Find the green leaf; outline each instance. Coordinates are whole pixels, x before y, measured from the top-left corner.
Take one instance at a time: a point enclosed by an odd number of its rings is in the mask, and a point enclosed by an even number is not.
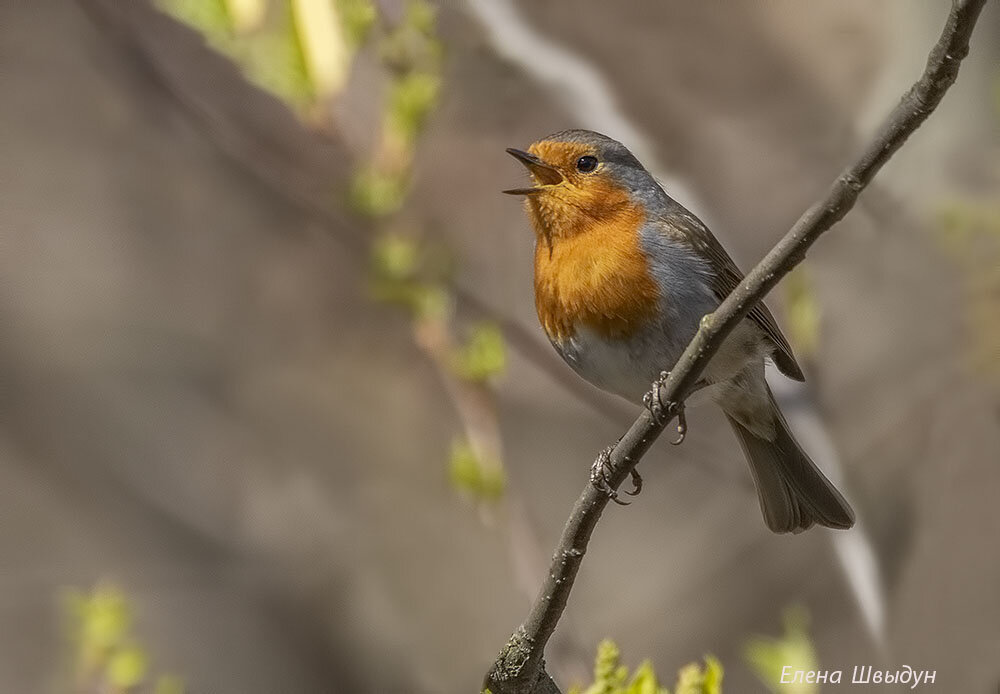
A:
[[[498,464],[481,461],[470,443],[463,439],[456,439],[452,444],[449,461],[449,474],[452,485],[458,490],[468,494],[476,499],[486,501],[495,501],[500,498],[505,490],[506,481],[503,468]]]
[[[340,11],[342,3],[335,3],[331,0],[290,0],[293,12],[293,24],[313,95],[317,99],[322,100],[340,92],[346,84],[354,51]]]
[[[96,689],[122,694],[134,691],[148,691],[146,684],[149,671],[149,658],[144,648],[132,638],[132,609],[124,593],[114,586],[99,586],[89,593],[73,590],[66,592],[63,601],[72,644],[75,650],[72,654],[75,669],[74,676],[81,681],[93,682]],[[154,694],[183,694],[183,686],[176,677],[163,676],[159,678],[154,689]]]
[[[280,11],[273,13],[272,19],[257,27],[251,23],[262,23],[264,18],[254,16],[254,7],[239,11],[247,14],[232,14],[229,4],[234,0],[157,0],[158,6],[165,12],[201,32],[211,46],[237,63],[249,80],[300,110],[306,108],[312,101],[316,92],[307,64],[306,57],[296,24],[291,3],[287,0],[282,1]],[[249,31],[252,25],[253,31],[237,35],[237,29]]]
[[[653,669],[651,662],[647,660],[642,662],[636,670],[630,683],[625,691],[628,694],[667,694],[667,690],[659,686],[658,680]]]
[[[122,593],[114,588],[98,588],[80,604],[81,609],[80,634],[82,642],[86,647],[103,650],[110,649],[120,644],[129,633],[132,623],[132,613],[127,601]]]
[[[346,40],[353,49],[362,44],[373,26],[377,17],[375,5],[370,0],[337,0],[337,7],[340,14]]]
[[[117,650],[111,655],[106,668],[107,681],[117,690],[128,690],[141,684],[145,679],[148,669],[148,658],[145,652],[135,644],[129,644]]]
[[[201,32],[211,44],[218,49],[222,46],[229,46],[234,35],[234,21],[230,14],[229,9],[225,0],[157,0],[156,5],[165,13]]]
[[[350,204],[358,212],[372,218],[384,217],[398,210],[404,202],[408,186],[407,177],[404,173],[387,173],[378,170],[374,167],[368,166],[357,171],[353,177],[350,189]]]
[[[724,672],[721,662],[715,657],[707,654],[704,659],[706,664],[704,675],[703,689],[705,694],[722,694],[722,684]]]
[[[452,356],[452,370],[462,379],[473,382],[484,382],[503,373],[506,365],[506,352],[503,334],[497,325],[488,322],[475,325],[471,330],[468,341]]]
[[[569,694],[669,694],[668,689],[661,686],[651,663],[647,661],[642,662],[630,679],[628,668],[620,663],[620,650],[614,641],[606,639],[598,645],[594,670],[594,682],[585,689],[574,687],[569,690]],[[717,684],[721,682],[721,668],[714,659],[706,658],[706,668],[704,672],[696,665],[688,666],[682,673],[687,672],[688,689],[684,690],[685,694],[722,694]]]
[[[598,644],[594,670],[594,683],[586,692],[586,694],[611,694],[620,690],[626,681],[627,675],[627,670],[620,662],[620,650],[616,643],[608,638]]]
[[[595,680],[593,685],[587,690],[585,694],[612,694],[623,687],[628,676],[627,668],[620,664],[620,650],[616,643],[609,639],[604,639],[598,645],[595,661],[594,676]]]
[[[293,8],[289,2],[282,2],[283,6],[276,19],[263,31],[239,43],[231,55],[242,65],[249,79],[262,88],[272,93],[300,110],[305,109],[313,100],[315,93],[301,38],[297,29]]]
[[[238,33],[248,33],[258,28],[265,18],[267,7],[266,0],[224,0],[226,9],[233,29]]]
[[[441,85],[441,78],[433,73],[414,71],[400,76],[393,80],[390,86],[387,102],[387,126],[406,143],[412,143],[422,128],[428,115],[436,104]]]
[[[412,279],[416,274],[419,263],[419,246],[413,238],[398,234],[383,234],[378,238],[373,246],[372,256],[374,272],[380,277],[394,281],[406,281]]]
[[[793,607],[786,610],[784,617],[784,635],[778,638],[772,638],[763,636],[755,637],[748,642],[745,648],[745,659],[761,681],[775,694],[814,694],[819,691],[816,683],[781,683],[782,670],[787,666],[792,670],[814,671],[818,669],[818,660],[808,632],[808,613],[802,607]]]
[[[476,493],[481,485],[481,478],[478,458],[471,446],[464,440],[457,440],[452,443],[449,461],[449,471],[452,485],[461,491],[472,493]]]
[[[721,685],[723,677],[723,670],[720,662],[712,656],[704,656],[705,668],[696,663],[690,664],[681,669],[678,676],[678,681],[676,685],[675,694],[721,694],[722,690]]]

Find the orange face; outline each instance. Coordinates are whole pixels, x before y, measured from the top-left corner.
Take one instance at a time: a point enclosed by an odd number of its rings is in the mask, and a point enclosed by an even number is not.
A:
[[[627,190],[607,173],[595,150],[588,144],[545,140],[533,144],[527,152],[507,150],[529,169],[535,183],[534,187],[507,191],[525,196],[527,209],[536,233],[535,270],[536,309],[543,327],[551,339],[560,340],[572,336],[579,326],[585,326],[608,338],[622,338],[634,334],[656,310],[660,293],[648,270],[648,264],[640,244],[640,230],[646,219],[644,208],[632,200]]]
[[[536,185],[531,188],[518,189],[507,192],[526,195],[528,211],[540,240],[550,247],[561,239],[571,238],[587,231],[595,224],[611,224],[634,217],[635,211],[627,191],[608,176],[593,147],[582,143],[543,140],[532,144],[526,153],[513,150],[507,150],[526,165]]]

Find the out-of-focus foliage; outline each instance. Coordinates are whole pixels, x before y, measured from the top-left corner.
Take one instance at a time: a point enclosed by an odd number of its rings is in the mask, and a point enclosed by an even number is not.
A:
[[[428,115],[436,104],[441,84],[442,43],[436,38],[434,9],[424,0],[409,0],[403,21],[387,35],[380,48],[383,61],[396,75],[391,85],[387,102],[387,115],[386,126],[408,142],[412,142],[421,130]]]
[[[405,0],[404,11],[397,22],[381,16],[373,0],[155,0],[163,10],[202,33],[210,45],[236,62],[250,80],[281,98],[311,121],[323,120],[324,109],[346,84],[355,54],[367,46],[374,47],[387,77],[373,153],[357,163],[346,195],[353,209],[374,223],[377,233],[372,249],[369,282],[373,299],[406,307],[412,316],[417,344],[459,380],[480,388],[504,370],[506,359],[503,337],[496,325],[473,325],[467,341],[458,342],[450,284],[451,264],[445,254],[425,244],[418,233],[402,234],[393,223],[393,215],[403,207],[410,189],[411,168],[417,141],[438,101],[442,85],[443,44],[437,38],[435,8],[426,0]],[[505,484],[499,451],[485,462],[474,451],[500,449],[482,442],[496,437],[467,429],[460,445],[452,447],[449,468],[455,487],[484,501],[502,497]]]
[[[347,35],[334,4],[328,0],[291,0],[290,5],[293,24],[293,34],[297,39],[308,81],[314,92],[319,96],[326,96],[338,93],[346,83],[351,58]]]
[[[502,497],[507,483],[503,467],[495,461],[482,460],[468,440],[460,439],[453,442],[449,461],[449,477],[454,488],[468,495],[474,500],[490,502]]]
[[[377,15],[373,0],[337,0],[336,6],[341,18],[341,23],[346,41],[351,48],[355,49],[366,40],[376,21]]]
[[[233,27],[237,33],[246,33],[260,26],[265,17],[267,9],[267,0],[225,0],[225,6],[231,20]]]
[[[305,115],[315,115],[315,108],[340,93],[347,82],[354,56],[372,34],[379,18],[374,0],[155,0],[161,9],[201,33],[210,45],[236,62],[252,81],[286,101]],[[404,200],[415,141],[437,101],[441,86],[442,45],[436,36],[434,8],[424,0],[408,0],[401,21],[379,32],[377,48],[389,77],[380,127],[380,143],[370,161],[360,163],[350,192],[353,205],[366,216],[381,217],[398,210]]]
[[[353,208],[365,216],[378,218],[391,214],[402,206],[408,191],[408,176],[406,172],[394,171],[382,171],[371,165],[360,168],[354,175],[351,184],[350,197]]]
[[[499,328],[494,323],[479,323],[472,327],[468,340],[453,353],[452,368],[459,377],[472,382],[484,382],[502,373],[506,364],[506,354],[503,336]]]
[[[312,84],[303,52],[301,40],[295,29],[291,6],[287,5],[278,12],[267,30],[263,29],[253,34],[245,36],[236,46],[233,56],[243,66],[248,78],[264,89],[273,93],[304,114],[319,95],[316,85]]]
[[[506,483],[496,418],[487,390],[490,380],[502,372],[506,364],[505,340],[497,326],[487,323],[472,326],[465,341],[459,340],[450,281],[452,270],[451,257],[423,241],[417,232],[400,233],[393,216],[405,203],[410,187],[411,167],[417,140],[438,100],[441,87],[442,46],[436,35],[435,9],[425,0],[407,0],[402,18],[391,27],[383,27],[378,40],[379,57],[389,77],[377,145],[370,157],[356,166],[348,197],[355,211],[373,220],[379,232],[373,245],[370,279],[373,296],[378,300],[404,306],[411,311],[416,342],[438,366],[449,386],[449,391],[463,423],[464,433],[452,446],[447,465],[453,488],[479,502],[494,503],[504,495]]]
[[[968,331],[972,367],[1000,382],[1000,204],[991,199],[987,201],[968,200],[948,202],[940,206],[937,216],[937,236],[943,248],[963,270],[965,282],[963,301],[965,319]],[[1000,124],[1000,74],[996,75],[994,83],[993,105],[998,124]]]
[[[604,640],[598,645],[594,671],[594,682],[586,688],[573,687],[569,690],[570,694],[670,694],[669,690],[660,684],[649,660],[642,662],[630,677],[627,667],[621,664],[619,647],[612,640]],[[714,657],[706,656],[704,667],[696,663],[689,664],[680,670],[674,694],[721,694],[723,671],[721,664]]]
[[[818,684],[805,682],[781,683],[782,670],[787,667],[793,670],[814,671],[818,669],[818,662],[815,650],[808,632],[808,614],[803,607],[793,607],[786,610],[784,617],[784,634],[777,638],[758,636],[749,640],[745,648],[744,658],[763,683],[776,694],[815,694],[818,690]]]
[[[354,53],[369,32],[375,20],[375,6],[367,0],[156,0],[160,8],[203,34],[210,45],[236,62],[250,80],[287,102],[305,115],[316,105],[337,94],[346,83]]]
[[[230,12],[229,4],[224,0],[158,0],[157,4],[160,8],[180,21],[200,31],[211,45],[217,49],[228,54],[230,50],[230,45],[235,37],[233,17]]]
[[[788,337],[796,354],[805,359],[815,358],[818,350],[820,335],[820,308],[804,262],[792,270],[786,277],[784,283],[788,332]]]
[[[423,70],[437,73],[443,54],[443,48],[436,36],[436,19],[434,7],[425,0],[408,0],[403,19],[384,39],[380,46],[380,53],[385,64],[394,71],[404,73]]]
[[[361,213],[374,218],[381,218],[392,214],[402,206],[408,189],[410,168],[417,139],[430,113],[437,103],[441,86],[442,45],[436,36],[434,9],[424,0],[409,0],[402,20],[383,35],[379,47],[379,53],[390,76],[383,112],[379,143],[370,161],[359,166],[351,185],[350,200],[354,208]]]
[[[386,233],[376,239],[373,245],[370,275],[370,285],[373,298],[379,301],[398,304],[409,309],[416,320],[445,319],[451,315],[452,298],[445,288],[451,271],[450,262],[443,253],[426,244],[420,244],[412,237],[400,234]]]
[[[715,658],[711,656],[705,656],[705,663],[704,668],[696,663],[689,664],[680,670],[677,683],[673,694],[721,694],[722,690],[723,670],[721,663]]]
[[[157,694],[183,694],[184,687],[178,678],[166,674],[150,681],[149,655],[132,634],[133,612],[127,599],[121,591],[113,587],[99,586],[89,593],[74,590],[67,593],[64,602],[64,617],[68,642],[70,646],[70,674],[74,691],[119,694],[150,692]]]
[[[438,75],[427,72],[410,72],[393,81],[388,97],[386,126],[398,136],[408,142],[413,141],[422,128],[431,110],[436,103],[441,84]]]
[[[964,281],[963,303],[970,348],[970,360],[974,369],[1000,380],[1000,205],[992,203],[979,203],[966,201],[944,204],[938,214],[938,237],[943,248],[962,268]]]

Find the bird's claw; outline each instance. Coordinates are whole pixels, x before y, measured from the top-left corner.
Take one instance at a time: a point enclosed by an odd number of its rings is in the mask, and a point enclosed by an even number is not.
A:
[[[661,392],[669,376],[669,372],[663,371],[657,380],[652,383],[651,390],[644,395],[643,401],[657,425],[662,425],[670,415],[676,414],[678,438],[670,443],[674,445],[680,445],[686,437],[687,425],[683,402],[668,402],[665,406],[661,398]]]
[[[643,485],[643,479],[635,467],[630,470],[630,476],[633,487],[633,489],[625,493],[631,496],[636,496],[641,493]]]
[[[670,442],[671,445],[680,445],[685,439],[687,431],[687,425],[684,404],[679,402],[676,409],[677,415],[677,424],[676,428],[678,435],[676,439]]]
[[[611,501],[624,506],[631,503],[620,499],[618,493],[610,484],[608,478],[611,471],[611,454],[615,445],[609,445],[597,456],[591,468],[590,480],[593,486],[608,497]],[[633,489],[625,493],[633,496],[638,495],[642,488],[642,479],[638,472],[633,468],[630,472]]]

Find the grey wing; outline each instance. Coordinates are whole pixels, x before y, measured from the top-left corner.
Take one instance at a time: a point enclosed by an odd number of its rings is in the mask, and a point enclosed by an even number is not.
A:
[[[682,208],[677,214],[679,219],[664,219],[667,225],[676,229],[681,226],[687,233],[683,236],[695,249],[709,261],[714,271],[714,275],[711,279],[713,291],[721,302],[745,279],[743,274],[721,244],[701,221]],[[776,349],[773,355],[774,363],[783,374],[797,381],[804,381],[805,377],[795,359],[791,347],[781,332],[772,314],[763,302],[759,302],[749,313],[748,317],[758,324],[773,343]]]

